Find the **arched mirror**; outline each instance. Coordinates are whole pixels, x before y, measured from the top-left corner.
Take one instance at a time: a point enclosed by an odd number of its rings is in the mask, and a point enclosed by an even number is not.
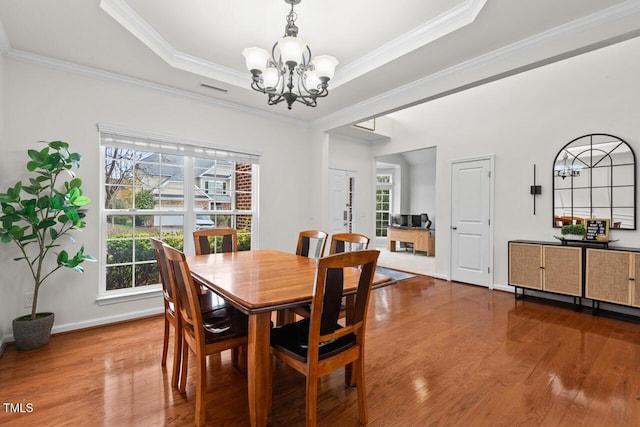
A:
[[[553,180],[553,222],[554,228],[569,224],[584,223],[585,218],[609,218],[611,228],[632,230],[636,230],[636,169],[634,152],[628,144],[620,138],[606,134],[588,134],[572,140],[560,150],[554,161]]]

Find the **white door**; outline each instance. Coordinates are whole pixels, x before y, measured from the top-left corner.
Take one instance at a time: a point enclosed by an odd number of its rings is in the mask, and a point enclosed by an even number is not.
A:
[[[480,285],[489,287],[492,282],[491,264],[493,259],[491,244],[491,204],[492,188],[491,177],[492,161],[488,158],[476,160],[453,162],[451,168],[452,172],[451,215],[451,279],[460,282]]]
[[[333,169],[329,169],[329,190],[330,194],[329,201],[330,228],[329,235],[351,231],[351,224],[353,216],[352,195],[351,191],[353,183],[351,175],[348,171]]]

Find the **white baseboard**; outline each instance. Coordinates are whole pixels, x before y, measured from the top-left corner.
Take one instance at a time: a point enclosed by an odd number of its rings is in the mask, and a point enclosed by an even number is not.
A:
[[[514,287],[507,285],[498,284],[494,284],[492,289],[495,290],[506,291],[504,292],[514,293]]]
[[[162,314],[164,309],[161,305],[161,307],[134,312],[125,313],[117,315],[88,320],[79,322],[75,322],[59,325],[54,325],[52,329],[52,334],[77,330],[106,325],[155,315]],[[7,343],[15,341],[13,335],[11,334],[0,337],[0,349]]]

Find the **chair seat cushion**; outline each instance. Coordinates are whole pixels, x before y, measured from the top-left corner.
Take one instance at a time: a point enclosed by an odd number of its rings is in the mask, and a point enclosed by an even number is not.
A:
[[[230,306],[223,311],[227,315],[222,316],[223,309],[218,311],[213,315],[203,316],[203,325],[205,333],[205,342],[210,343],[221,341],[234,337],[239,337],[247,334],[248,328],[248,316]]]
[[[200,302],[201,311],[203,314],[215,311],[221,309],[225,308],[230,307],[225,300],[215,293],[211,291],[208,291],[198,295]]]
[[[310,320],[306,318],[297,322],[284,325],[284,326],[272,329],[271,334],[271,345],[284,350],[291,355],[302,361],[306,361],[308,349],[308,343]],[[356,344],[356,336],[353,334],[348,334],[340,338],[322,343],[320,343],[319,356],[319,361],[342,351]],[[343,328],[338,324],[337,329]]]

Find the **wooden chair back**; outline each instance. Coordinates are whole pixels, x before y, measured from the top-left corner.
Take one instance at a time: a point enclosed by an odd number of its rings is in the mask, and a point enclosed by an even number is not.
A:
[[[150,238],[155,255],[158,266],[159,274],[161,283],[163,288],[163,292],[164,300],[172,305],[174,304],[174,300],[170,285],[169,273],[167,269],[167,265],[164,250],[164,244],[161,240],[154,238]]]
[[[378,250],[361,250],[330,255],[319,260],[318,263],[314,295],[312,299],[309,336],[309,358],[313,358],[318,355],[319,344],[350,333],[359,334],[364,330],[366,315],[371,287],[379,254]],[[338,322],[343,292],[345,268],[360,268],[360,276],[357,290],[355,295],[354,308],[352,315],[348,318],[344,327],[339,327]]]
[[[221,252],[225,253],[228,252],[237,252],[237,232],[235,229],[221,228],[219,229],[214,229],[198,230],[193,233],[196,255],[212,254],[212,245],[215,249],[218,239],[221,238],[222,240]],[[213,237],[212,241],[208,239]]]
[[[202,316],[199,297],[200,291],[194,283],[185,256],[181,251],[165,245],[164,248],[165,256],[167,261],[170,281],[176,297],[178,309],[183,323],[183,330],[189,330],[193,339],[204,339],[202,324]],[[185,329],[184,325],[189,325]],[[200,324],[200,328],[196,327]]]
[[[178,388],[181,359],[181,327],[180,316],[176,299],[176,293],[172,288],[170,275],[164,249],[165,245],[161,240],[154,238],[150,238],[156,258],[161,282],[163,289],[164,315],[164,325],[163,348],[161,366],[166,366],[169,340],[170,326],[174,326],[174,347],[172,377],[171,384]]]
[[[195,354],[197,371],[195,417],[195,424],[199,426],[204,425],[206,412],[206,393],[207,387],[206,356],[228,349],[236,350],[232,353],[233,364],[238,367],[238,347],[247,345],[246,324],[246,315],[242,318],[241,313],[230,308],[232,314],[223,318],[213,317],[207,317],[207,323],[203,323],[203,315],[199,297],[200,292],[193,280],[184,253],[165,245],[164,249],[168,267],[172,289],[177,297],[182,327],[181,366],[179,391],[184,393],[186,389],[187,368],[190,349]],[[234,325],[233,319],[239,320]],[[239,326],[242,320],[242,329]]]
[[[320,258],[324,255],[324,251],[328,235],[326,232],[318,230],[306,230],[299,233],[296,252],[297,255],[314,258]],[[312,247],[316,250],[311,251]]]
[[[307,377],[306,414],[306,426],[315,426],[317,422],[317,391],[319,378],[345,365],[345,379],[351,385],[351,366],[355,377],[355,384],[358,395],[358,414],[360,423],[367,423],[368,417],[364,371],[364,355],[367,312],[372,284],[378,257],[380,252],[376,250],[364,250],[341,253],[327,256],[318,260],[315,285],[310,318],[272,330],[271,341],[274,355]],[[360,272],[353,310],[342,327],[338,322],[344,283],[344,271],[356,267]]]
[[[367,249],[370,239],[365,235],[357,233],[337,233],[332,236],[329,255],[349,251],[363,250]]]

